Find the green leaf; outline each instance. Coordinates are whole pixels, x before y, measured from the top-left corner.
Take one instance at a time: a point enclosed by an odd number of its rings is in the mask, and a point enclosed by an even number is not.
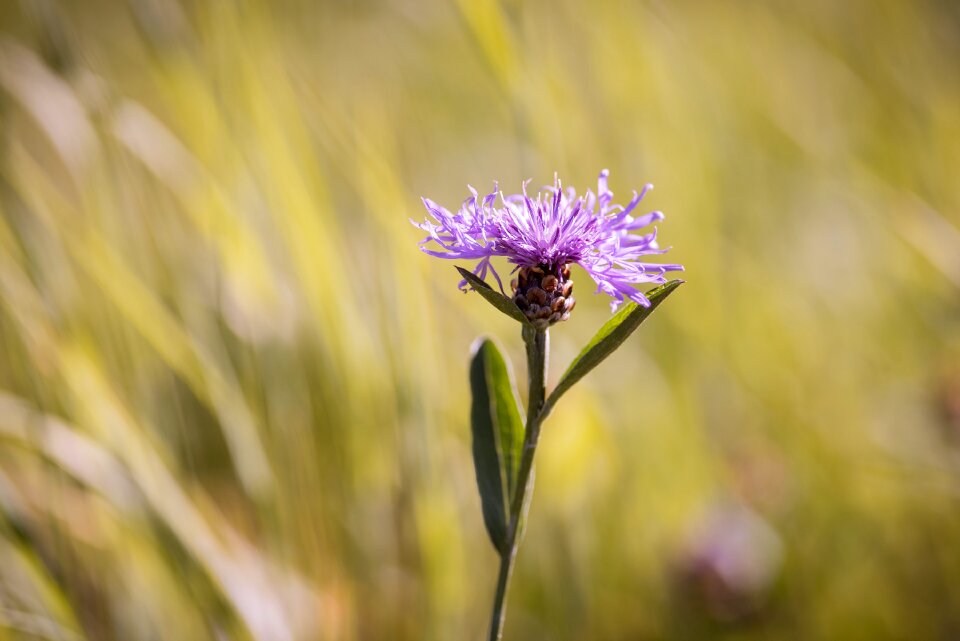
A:
[[[526,326],[533,327],[529,321],[511,299],[492,289],[487,283],[471,272],[457,265],[456,268],[463,278],[470,284],[472,288],[496,308],[503,313],[520,322]]]
[[[549,397],[544,407],[544,413],[549,412],[557,401],[565,392],[618,348],[656,308],[668,296],[685,281],[679,280],[672,280],[651,290],[646,296],[650,301],[649,307],[644,307],[631,302],[624,305],[622,309],[602,327],[570,365]]]
[[[473,458],[485,525],[492,541],[501,556],[507,553],[507,536],[510,520],[510,501],[514,492],[523,443],[524,428],[511,369],[494,343],[487,338],[480,338],[474,343],[470,369],[470,382],[472,391],[471,422]]]

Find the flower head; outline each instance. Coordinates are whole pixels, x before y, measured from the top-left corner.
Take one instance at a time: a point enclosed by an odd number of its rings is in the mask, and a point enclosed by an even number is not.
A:
[[[635,218],[632,213],[652,185],[648,185],[625,206],[612,204],[613,196],[607,185],[608,170],[599,174],[597,194],[589,190],[580,197],[571,187],[564,191],[558,178],[534,197],[528,196],[525,181],[521,194],[505,195],[496,188],[481,199],[475,189],[455,214],[424,197],[423,203],[434,222],[413,223],[429,234],[421,243],[421,250],[430,255],[444,259],[479,260],[473,272],[482,279],[490,271],[502,289],[502,281],[490,261],[494,256],[506,257],[519,273],[513,284],[514,300],[532,321],[536,317],[545,324],[564,319],[572,307],[569,264],[579,264],[597,284],[597,291],[612,296],[611,309],[615,310],[626,298],[646,307],[650,302],[635,286],[647,283],[665,283],[665,272],[683,270],[682,265],[642,262],[642,256],[666,253],[656,244],[656,229],[644,235],[630,233],[664,218],[658,210]]]

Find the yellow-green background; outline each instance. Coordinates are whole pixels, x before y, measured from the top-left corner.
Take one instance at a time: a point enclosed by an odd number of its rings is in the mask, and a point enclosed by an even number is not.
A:
[[[960,639],[960,8],[945,1],[643,2],[362,0],[353,2],[6,0],[0,14],[0,639],[474,640],[486,632],[497,561],[484,532],[470,454],[466,362],[475,335],[493,334],[523,372],[519,331],[476,296],[459,294],[452,264],[417,252],[422,194],[454,209],[473,186],[517,189],[524,178],[590,188],[604,166],[620,199],[648,181],[657,184],[643,205],[667,213],[659,234],[688,280],[617,353],[566,397],[544,427],[533,506],[509,601],[507,640],[766,639]],[[582,272],[574,271],[580,302],[571,320],[553,330],[552,380],[610,314]]]

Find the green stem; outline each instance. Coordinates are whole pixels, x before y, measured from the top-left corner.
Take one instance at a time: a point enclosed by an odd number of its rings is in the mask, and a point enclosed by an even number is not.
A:
[[[519,544],[519,533],[524,516],[523,511],[532,490],[531,473],[543,415],[542,411],[545,399],[549,346],[549,336],[547,330],[534,330],[525,328],[522,333],[526,344],[529,386],[528,411],[523,448],[515,491],[511,501],[507,548],[502,556],[490,628],[489,641],[499,641],[502,637],[505,618],[506,596]]]

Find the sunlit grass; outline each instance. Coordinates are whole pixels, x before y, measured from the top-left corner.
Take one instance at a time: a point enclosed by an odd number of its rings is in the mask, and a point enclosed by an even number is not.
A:
[[[483,634],[496,569],[475,493],[467,420],[466,350],[477,333],[490,333],[522,363],[515,327],[474,297],[456,292],[456,271],[416,252],[421,194],[453,207],[474,187],[550,182],[554,171],[582,190],[607,166],[615,193],[655,182],[645,204],[667,213],[659,232],[689,281],[616,356],[563,400],[544,428],[531,521],[511,598],[510,639],[764,638],[943,639],[960,631],[960,410],[960,180],[960,28],[950,3],[662,4],[467,1],[455,3],[170,3],[133,1],[4,5],[0,53],[0,639],[475,639]],[[576,270],[579,304],[572,320],[553,333],[553,380],[609,314]],[[702,564],[729,532],[742,532],[748,545],[730,547],[729,595]]]

